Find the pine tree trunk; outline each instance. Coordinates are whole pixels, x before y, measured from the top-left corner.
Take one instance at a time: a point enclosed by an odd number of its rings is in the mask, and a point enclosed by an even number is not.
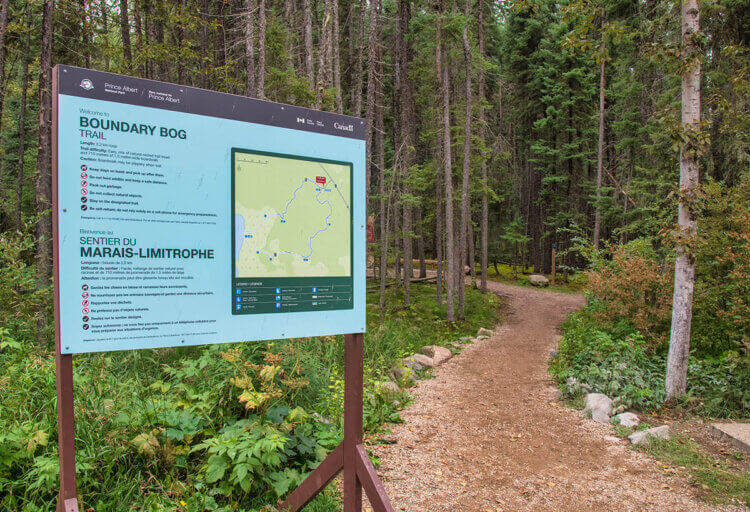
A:
[[[37,164],[36,191],[36,212],[39,217],[36,233],[37,242],[36,257],[37,277],[38,287],[46,288],[51,284],[52,272],[52,218],[50,214],[52,194],[51,171],[51,148],[52,108],[51,87],[52,71],[51,67],[54,5],[54,0],[45,0],[43,6],[40,61],[39,88],[39,134]],[[45,328],[47,324],[47,305],[43,303],[40,307],[37,325],[37,340],[41,348],[46,348],[47,342],[45,334]]]
[[[480,255],[481,291],[487,292],[487,281],[489,224],[488,220],[489,212],[489,188],[486,157],[483,153],[481,160],[482,197],[481,208],[481,227]],[[478,84],[479,114],[479,142],[483,151],[486,141],[486,117],[484,105],[485,95],[485,77],[484,64],[485,52],[484,29],[484,0],[478,0],[478,41],[481,64],[479,68]],[[500,119],[502,123],[502,105],[500,111]]]
[[[9,0],[3,0],[0,4],[0,147],[2,147],[2,140],[4,133],[2,129],[2,120],[6,87],[5,73],[6,55],[6,37],[9,15]],[[5,206],[0,201],[0,230],[4,229],[5,225]],[[0,158],[0,198],[3,198],[2,162],[3,158]]]
[[[453,191],[450,122],[450,88],[448,66],[443,61],[442,70],[443,120],[443,152],[444,160],[443,164],[445,195],[445,213],[446,263],[446,291],[447,321],[453,322],[455,318],[454,296],[456,260],[456,241],[454,233]],[[444,58],[446,53],[441,49]]]
[[[246,96],[255,97],[257,93],[255,78],[255,67],[254,34],[254,29],[256,4],[256,0],[245,0],[245,53],[246,75]]]
[[[360,116],[362,112],[363,73],[363,69],[364,61],[363,57],[364,51],[366,11],[366,0],[360,0],[358,18],[359,23],[358,46],[356,68],[355,74],[356,74],[354,85],[352,102],[353,106],[353,115]],[[369,86],[369,72],[368,74],[368,88]],[[367,121],[370,121],[369,116]]]
[[[415,213],[414,218],[415,218],[416,232],[420,234],[417,237],[417,251],[419,262],[419,278],[426,278],[427,276],[426,266],[425,243],[424,237],[422,234],[422,212],[421,208],[417,207],[414,210]]]
[[[143,39],[142,22],[139,5],[139,0],[134,0],[133,7],[134,26],[136,37],[136,52],[140,55],[143,49]],[[207,55],[207,30],[204,25],[201,29],[201,51],[202,55]],[[138,73],[141,77],[146,76],[146,70],[144,61],[142,60],[138,67]],[[205,73],[201,73],[201,83],[204,88],[205,86]],[[206,11],[205,6],[206,0],[203,0],[204,6],[203,12]],[[201,71],[203,71],[203,61],[201,58]]]
[[[436,222],[435,231],[436,265],[436,301],[438,305],[442,305],[443,265],[443,232],[444,222],[443,215],[444,211],[443,204],[443,162],[444,156],[442,139],[443,135],[442,125],[443,121],[443,115],[438,105],[437,111],[435,143],[436,148],[435,167],[436,171],[435,190],[435,218]],[[442,92],[442,45],[441,41],[442,35],[442,26],[440,17],[438,15],[436,30],[436,51],[435,55],[436,71],[436,89]],[[443,8],[438,3],[438,10]]]
[[[404,278],[403,283],[405,304],[410,304],[410,285],[413,273],[412,205],[408,199],[411,193],[409,185],[409,173],[414,157],[414,130],[413,123],[415,115],[414,98],[414,87],[409,75],[409,64],[411,57],[411,50],[406,35],[409,30],[410,16],[410,0],[401,0],[399,4],[398,27],[398,35],[400,79],[400,119],[401,143],[403,147],[401,163],[403,196],[408,198],[403,202],[403,236]]]
[[[462,38],[466,72],[465,83],[466,110],[465,117],[465,126],[461,204],[459,246],[458,285],[458,316],[462,321],[465,317],[465,299],[466,281],[464,275],[464,266],[467,260],[467,241],[470,202],[469,193],[469,182],[471,165],[472,93],[472,58],[468,32],[468,25],[471,14],[471,0],[466,0],[465,14],[466,22],[463,27]]]
[[[376,81],[378,32],[378,14],[377,5],[379,0],[372,0],[370,4],[370,24],[368,40],[368,65],[366,118],[370,126],[367,132],[368,164],[366,172],[366,181],[367,201],[369,204],[371,185],[373,161],[372,150],[371,148],[373,140],[376,93]]]
[[[266,51],[266,13],[265,0],[259,0],[258,7],[258,56],[256,93],[256,97],[260,99],[265,99],[265,73]]]
[[[380,211],[380,242],[381,246],[380,265],[380,289],[379,304],[380,322],[384,322],[385,306],[385,294],[387,274],[388,239],[389,218],[388,214],[391,194],[386,194],[385,177],[384,114],[382,80],[378,80],[375,90],[375,145],[377,152],[377,163],[379,179]],[[376,60],[378,64],[377,75],[382,77],[382,60],[380,51],[376,51]],[[376,43],[376,48],[380,49],[380,31]],[[380,4],[380,0],[376,1],[372,2]]]
[[[311,2],[308,0],[302,0],[303,8],[304,40],[305,56],[304,60],[305,66],[305,73],[308,79],[311,88],[315,88],[315,80],[313,64],[313,46],[312,23],[312,19]]]
[[[694,199],[699,180],[699,166],[695,146],[690,140],[682,145],[680,156],[680,182],[681,198],[678,209],[678,224],[681,242],[677,249],[671,330],[666,377],[666,400],[682,397],[686,392],[695,274],[695,263],[690,251],[690,241],[694,238],[697,228],[697,221],[694,213],[690,207],[690,201]],[[697,136],[700,129],[701,101],[700,81],[701,77],[700,50],[692,39],[699,31],[699,9],[697,0],[684,0],[682,4],[682,41],[687,62],[682,77],[682,128],[691,138]]]
[[[329,86],[328,76],[330,48],[331,39],[330,34],[331,12],[331,0],[324,0],[324,9],[323,20],[320,32],[319,41],[319,47],[317,73],[316,92],[316,108],[320,109],[322,105],[323,91]]]
[[[16,201],[15,226],[17,230],[21,230],[22,226],[23,191],[25,156],[25,123],[27,99],[27,95],[29,83],[29,68],[31,51],[30,36],[30,31],[26,31],[24,46],[24,51],[22,67],[22,83],[18,119],[18,131],[19,135],[18,148],[18,163],[16,187]],[[32,21],[31,10],[31,6],[27,6],[26,19],[27,26],[31,26]]]
[[[606,43],[604,30],[605,22],[605,14],[602,10],[601,33],[601,39],[599,99],[599,124],[597,165],[596,188],[595,222],[593,239],[594,247],[598,251],[600,244],[601,218],[601,195],[604,149],[604,131],[605,109],[605,75],[606,53]]]
[[[332,0],[332,36],[331,45],[332,53],[333,83],[332,85],[335,90],[336,113],[343,114],[343,103],[341,86],[340,63],[340,44],[339,40],[340,36],[339,17],[339,9],[338,0]]]
[[[105,0],[100,0],[100,12],[102,25],[102,29],[101,33],[104,44],[104,67],[105,71],[109,71],[110,66],[109,49],[109,35],[108,20],[107,5]]]
[[[128,70],[132,70],[132,55],[130,33],[130,25],[128,11],[128,0],[120,0],[120,27],[123,50],[123,56],[126,62],[126,66]]]

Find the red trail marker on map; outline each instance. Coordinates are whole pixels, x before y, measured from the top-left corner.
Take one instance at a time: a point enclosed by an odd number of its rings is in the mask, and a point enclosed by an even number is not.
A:
[[[322,176],[317,176],[316,179],[316,183],[322,184],[325,185],[326,181],[326,177]]]

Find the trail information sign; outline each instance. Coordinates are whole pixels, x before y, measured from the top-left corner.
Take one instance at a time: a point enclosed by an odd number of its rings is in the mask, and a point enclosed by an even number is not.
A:
[[[176,85],[65,66],[56,67],[56,167],[53,173],[56,232],[55,276],[61,354],[363,332],[365,328],[365,122],[361,119]]]

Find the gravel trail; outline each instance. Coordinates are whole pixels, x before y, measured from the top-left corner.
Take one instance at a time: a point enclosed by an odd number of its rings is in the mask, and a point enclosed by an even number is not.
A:
[[[396,444],[375,446],[373,451],[382,461],[379,471],[395,508],[411,512],[610,511],[661,511],[668,512],[739,511],[747,508],[711,505],[700,500],[697,488],[647,457],[629,450],[625,441],[605,440],[611,429],[587,419],[579,412],[565,407],[552,397],[552,383],[547,373],[547,360],[559,337],[558,329],[567,314],[583,305],[584,297],[492,283],[490,288],[508,301],[508,318],[491,339],[477,342],[435,371],[434,379],[422,381],[413,390],[414,402],[401,413],[405,423],[392,427]]]

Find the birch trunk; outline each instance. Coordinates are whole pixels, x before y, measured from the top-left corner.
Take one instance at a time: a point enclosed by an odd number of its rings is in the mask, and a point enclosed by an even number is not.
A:
[[[682,397],[686,391],[695,273],[695,263],[690,251],[690,241],[696,234],[697,222],[694,214],[690,208],[690,200],[694,197],[699,178],[698,159],[695,146],[691,142],[700,129],[701,100],[700,87],[701,68],[699,50],[691,38],[699,31],[699,9],[697,0],[684,0],[682,4],[682,31],[683,53],[690,60],[683,73],[682,80],[682,128],[688,135],[688,141],[682,145],[680,156],[680,181],[681,199],[678,209],[678,224],[681,242],[677,249],[672,319],[666,377],[666,400]]]

